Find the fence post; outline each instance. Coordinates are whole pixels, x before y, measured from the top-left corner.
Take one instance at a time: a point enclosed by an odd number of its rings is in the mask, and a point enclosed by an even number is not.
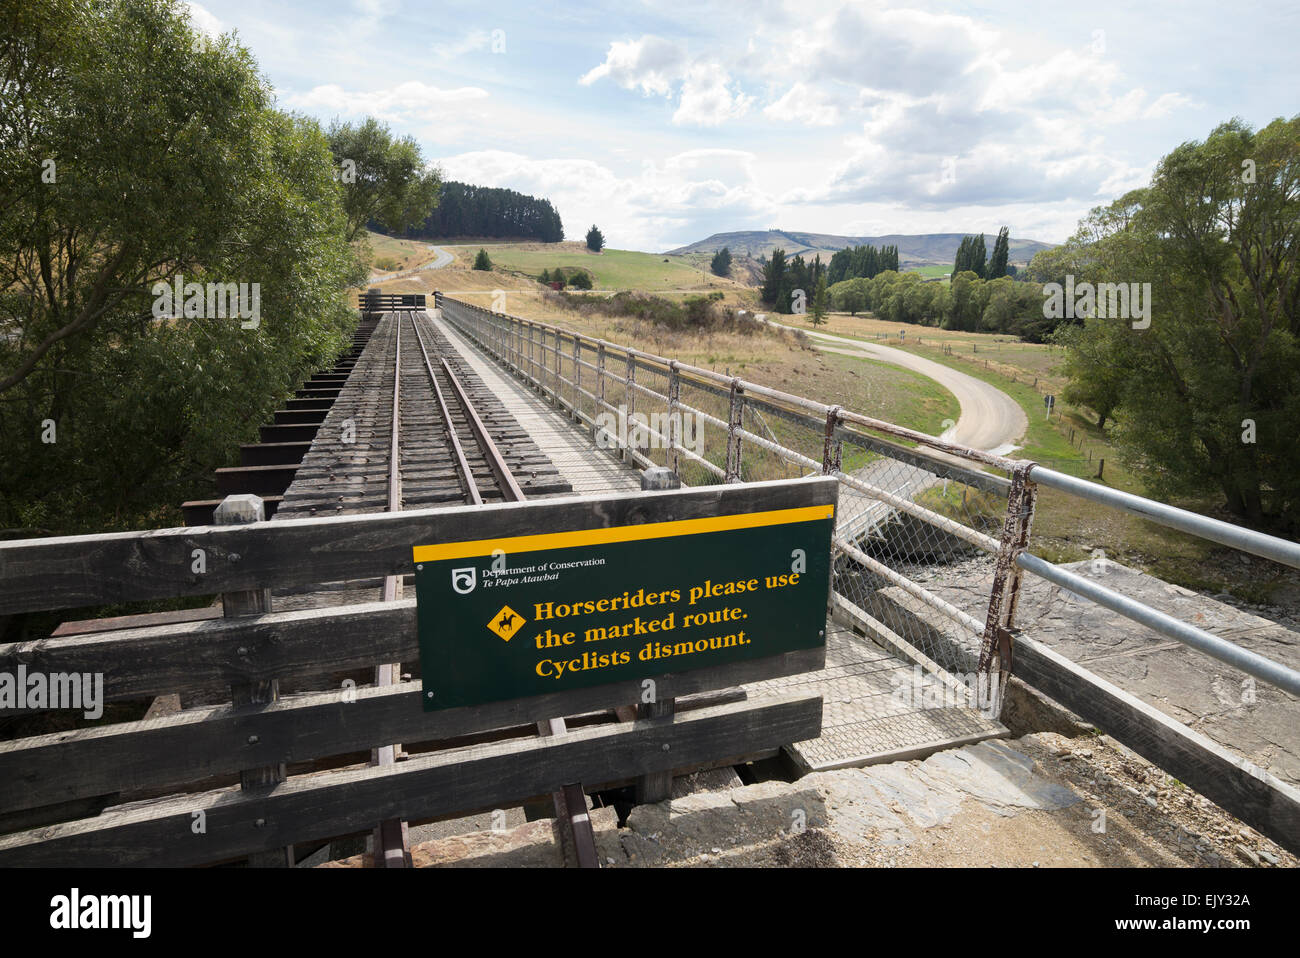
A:
[[[1016,556],[1027,548],[1036,501],[1037,484],[1027,478],[1033,462],[1020,462],[1013,471],[1004,522],[996,559],[978,666],[979,707],[993,718],[1000,717],[1005,680],[1012,670],[1014,620],[1022,573],[1016,562]]]
[[[835,435],[842,407],[837,405],[831,407],[827,413],[825,429],[823,459],[823,475],[832,475],[841,471],[842,461],[843,439],[837,439]]]
[[[562,388],[562,336],[560,328],[555,327],[555,373],[554,388],[556,408],[563,411]]]
[[[626,353],[627,361],[627,370],[624,397],[626,422],[632,423],[636,405],[635,382],[636,364],[634,352],[629,348]],[[623,453],[623,461],[631,463],[635,462],[632,456],[630,444],[624,446]],[[628,435],[632,434],[630,426]]]
[[[730,387],[726,463],[724,473],[724,482],[739,482],[741,473],[741,440],[736,431],[742,427],[744,401],[743,388],[738,378],[733,378]]]
[[[603,411],[605,400],[606,360],[605,342],[602,340],[597,342],[597,395],[599,407],[597,411]]]
[[[581,390],[581,339],[576,332],[573,336],[573,379],[572,394],[573,402],[571,410],[574,422],[580,422],[579,410],[582,397]]]
[[[679,474],[680,460],[678,448],[683,427],[680,414],[680,377],[677,360],[669,360],[668,387],[668,418],[669,446],[667,456],[668,468],[675,474]]]
[[[640,776],[635,782],[634,799],[637,804],[649,804],[665,801],[671,798],[673,776],[670,770]],[[681,489],[681,480],[672,470],[662,467],[649,467],[641,473],[641,487],[643,491]],[[651,700],[640,702],[637,707],[637,719],[652,719],[671,716],[675,713],[675,699],[671,697],[659,699],[652,693]]]
[[[259,496],[248,494],[228,495],[214,510],[214,524],[218,526],[251,524],[265,520],[264,502]],[[271,592],[269,587],[222,593],[221,598],[225,617],[230,618],[271,612]],[[234,706],[268,705],[276,701],[279,695],[278,679],[271,678],[244,683],[231,683],[231,693]],[[241,791],[248,792],[267,789],[286,780],[286,766],[282,764],[256,767],[240,771]],[[282,847],[261,852],[248,856],[249,865],[257,867],[293,867],[293,847]],[[230,563],[237,563],[241,556],[232,552],[227,558]],[[249,744],[254,744],[256,739],[250,739]],[[259,819],[256,826],[264,823]]]
[[[528,324],[529,346],[529,368],[528,377],[532,386],[540,391],[540,382],[537,376],[537,361],[536,359],[537,349],[535,341],[535,325],[530,321]]]

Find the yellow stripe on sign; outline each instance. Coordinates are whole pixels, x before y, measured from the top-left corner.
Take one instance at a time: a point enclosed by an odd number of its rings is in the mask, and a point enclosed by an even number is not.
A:
[[[833,518],[834,506],[822,505],[760,512],[604,528],[419,546],[413,547],[414,561],[424,562],[487,556],[498,550],[511,554],[534,551],[609,544],[803,522]]]

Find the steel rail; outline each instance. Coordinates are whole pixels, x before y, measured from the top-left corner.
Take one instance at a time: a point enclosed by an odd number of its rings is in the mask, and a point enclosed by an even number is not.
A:
[[[451,415],[426,348],[423,336],[413,315],[412,324],[423,359],[431,387],[442,418],[444,431],[452,447],[458,472],[462,478],[467,498],[472,505],[481,505],[483,501],[461,443],[452,421]]]
[[[400,436],[401,322],[403,313],[394,311],[396,329],[395,334],[394,382],[392,400],[389,459],[389,470],[386,511],[393,512],[401,511]],[[379,823],[374,830],[374,856],[376,865],[383,867],[406,867],[407,824],[402,819],[387,819]],[[375,684],[381,687],[396,684],[400,664],[385,663],[376,667]],[[398,745],[389,744],[375,749],[374,764],[383,767],[395,764]],[[396,602],[400,590],[401,576],[387,576],[384,581],[382,598],[384,602]]]
[[[552,793],[556,824],[563,836],[560,845],[570,844],[578,866],[584,868],[599,868],[594,836],[587,809],[585,793],[579,784],[571,783]],[[464,386],[445,357],[440,357],[442,369],[453,394],[461,408],[489,467],[506,501],[522,502],[526,496],[478,414]],[[461,462],[465,460],[426,352],[424,352],[426,365],[448,428]],[[546,736],[563,735],[568,729],[563,718],[555,718],[537,723],[538,734]],[[475,496],[475,504],[482,504],[470,472],[465,473]],[[412,321],[423,352],[424,346],[418,322],[413,315]]]

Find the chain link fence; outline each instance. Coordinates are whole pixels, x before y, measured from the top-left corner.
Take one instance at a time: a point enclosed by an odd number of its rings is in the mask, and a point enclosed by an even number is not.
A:
[[[995,715],[1000,704],[1001,672],[996,635],[1007,623],[1002,596],[1018,573],[1008,561],[999,575],[995,558],[1002,548],[1013,462],[830,406],[543,323],[499,313],[439,296],[443,317],[589,431],[595,445],[638,467],[667,466],[688,485],[795,478],[815,474],[835,475],[842,482],[835,540],[833,603],[855,627],[959,694],[970,694],[969,704]],[[934,581],[952,585],[990,577],[996,585],[972,590],[957,601],[940,597],[926,585]]]

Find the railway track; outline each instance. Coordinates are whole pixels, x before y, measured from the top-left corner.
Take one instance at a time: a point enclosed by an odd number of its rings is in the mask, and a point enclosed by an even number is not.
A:
[[[425,311],[403,309],[383,314],[284,497],[276,518],[474,505],[569,493],[572,489],[500,401],[478,379]],[[553,796],[558,821],[579,823],[579,829],[561,828],[579,863],[594,866],[594,845],[586,819],[586,803],[580,789],[571,787]],[[401,868],[409,860],[407,823],[392,819],[379,824],[373,833],[376,864]],[[401,663],[381,663],[374,668],[373,682],[382,687],[406,678]],[[392,602],[403,596],[403,577],[391,575],[381,582],[379,599]],[[403,757],[402,746],[397,743],[372,750],[372,762],[383,767]],[[349,601],[374,601],[374,585],[348,582]],[[322,593],[293,597],[291,605],[315,604],[323,593],[330,604],[340,601],[338,585]],[[562,734],[566,729],[562,718],[538,724],[539,735]]]

